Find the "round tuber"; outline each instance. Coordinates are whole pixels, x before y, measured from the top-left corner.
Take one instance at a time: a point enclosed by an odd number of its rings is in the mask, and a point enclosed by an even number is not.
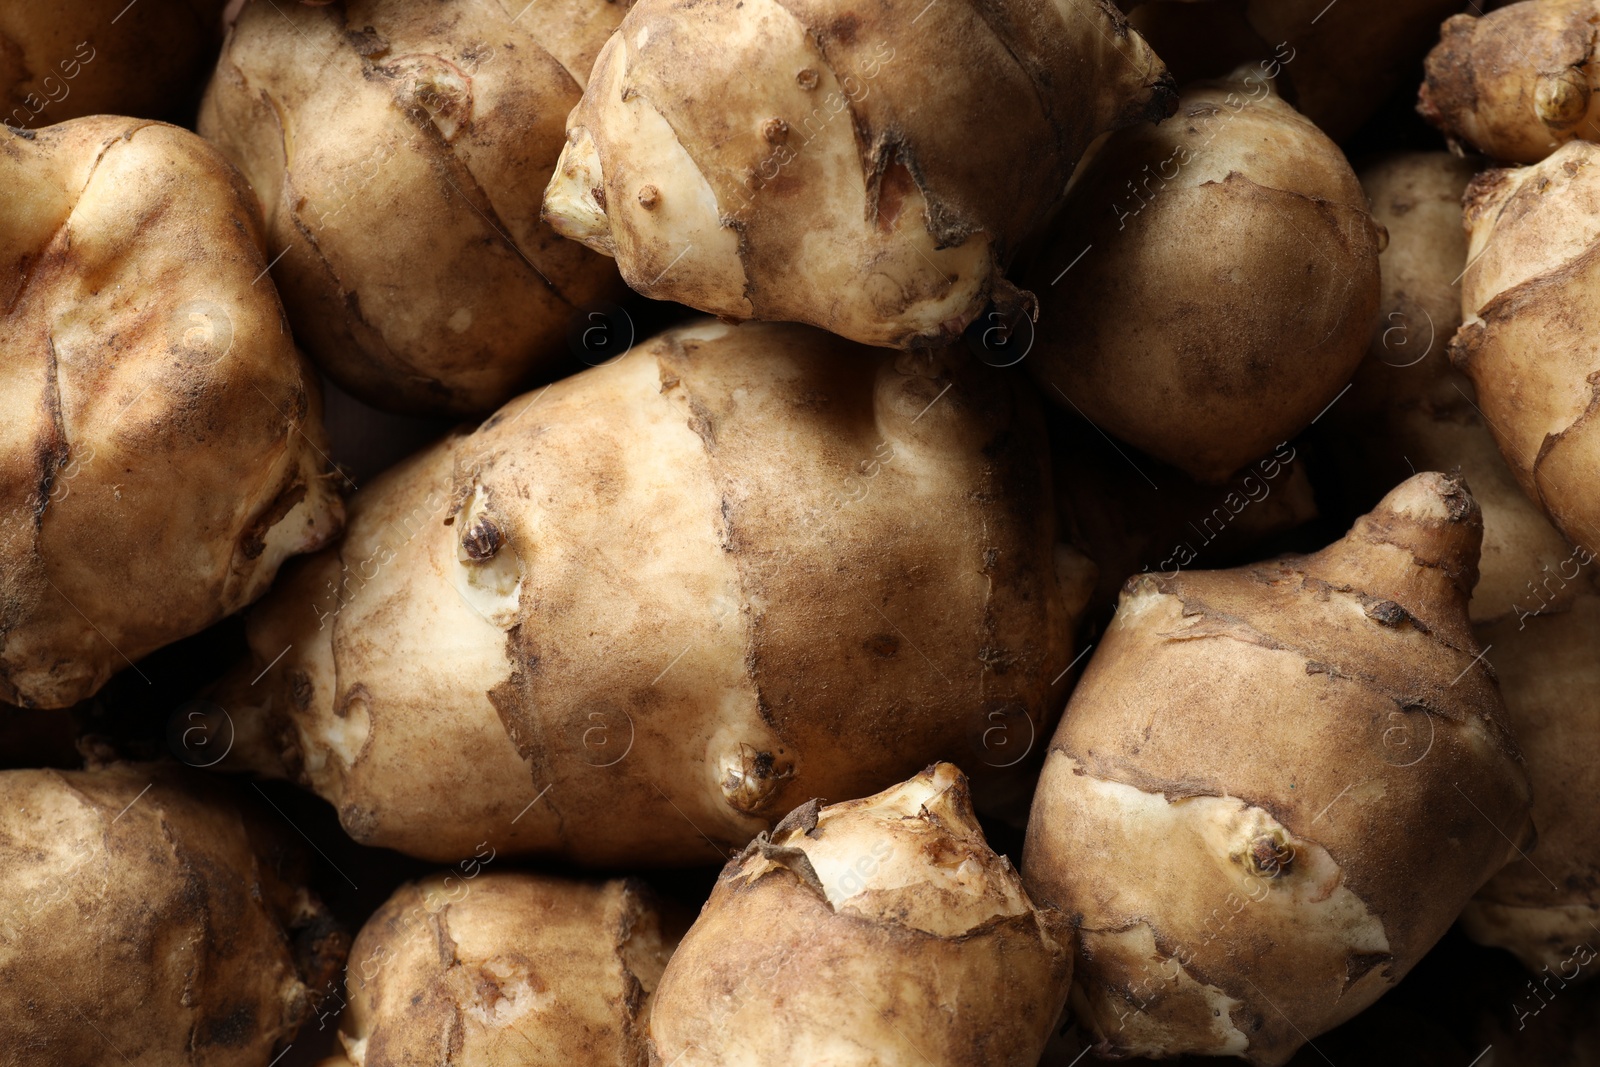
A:
[[[1071,932],[1059,915],[1033,906],[1009,862],[990,849],[974,816],[964,776],[951,764],[937,764],[901,784],[868,798],[825,806],[813,801],[793,811],[769,834],[762,834],[724,868],[706,905],[667,965],[650,1012],[651,1067],[777,1067],[794,1064],[858,1067],[923,1064],[929,1067],[1035,1067],[1064,1005],[1071,971]]]
[[[1369,217],[1362,189],[1337,145],[1280,99],[1262,73],[1241,67],[1230,79],[1185,87],[1175,117],[1158,126],[1136,127],[1110,135],[1080,171],[1024,283],[1042,293],[1038,335],[1029,364],[1050,400],[1202,481],[1218,484],[1306,427],[1341,392],[1362,357],[1377,307],[1382,230]]]
[[[202,106],[198,128],[241,167],[263,202],[273,268],[296,335],[329,376],[362,401],[391,410],[466,415],[487,413],[568,357],[566,337],[576,310],[622,290],[613,265],[559,237],[538,218],[541,197],[562,147],[565,115],[577,102],[595,55],[620,19],[623,5],[605,0],[560,0],[530,4],[519,14],[497,5],[461,0],[420,4],[397,0],[281,4],[251,0],[238,17]]]
[[[1285,1064],[1303,1042],[1355,1015],[1394,985],[1447,930],[1473,893],[1531,840],[1529,788],[1490,669],[1483,660],[1466,618],[1482,530],[1478,506],[1458,479],[1425,472],[1398,486],[1342,540],[1317,553],[1231,570],[1133,578],[1051,744],[1028,828],[1022,874],[1033,898],[1070,916],[1080,936],[1072,1006],[1103,1052],[1121,1055],[1235,1055],[1268,1067]]]
[[[328,474],[317,379],[288,336],[279,299],[266,278],[259,215],[247,184],[209,143],[177,127],[133,119],[94,116],[24,133],[0,129],[0,185],[9,195],[0,224],[0,456],[0,700],[24,706],[65,707],[94,694],[112,674],[162,646],[198,631],[262,595],[284,558],[320,547],[338,531],[343,509]]]
[[[1107,0],[1037,3],[1020,0],[888,0],[871,6],[836,0],[639,0],[601,52],[582,100],[568,120],[568,142],[545,197],[545,216],[558,231],[616,259],[627,284],[646,296],[684,303],[728,320],[799,320],[867,344],[904,347],[953,341],[992,299],[1008,308],[1032,305],[1002,277],[1020,242],[1041,222],[1091,141],[1106,130],[1163,116],[1170,110],[1170,83],[1159,60]]]

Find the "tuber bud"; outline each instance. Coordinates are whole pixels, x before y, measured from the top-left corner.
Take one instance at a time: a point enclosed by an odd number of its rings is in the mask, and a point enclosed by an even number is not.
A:
[[[1284,1064],[1303,1042],[1355,1015],[1394,985],[1447,930],[1474,891],[1530,841],[1529,787],[1491,674],[1466,619],[1482,528],[1478,507],[1459,479],[1425,472],[1398,486],[1340,541],[1317,553],[1226,571],[1135,577],[1076,691],[1050,748],[1029,825],[1022,873],[1034,898],[1073,917],[1080,939],[1072,1004],[1103,1052],[1125,1055],[1233,1054],[1267,1067]]]
[[[693,1067],[774,1067],[801,1063],[848,1067],[917,1063],[935,1067],[1034,1067],[1064,1005],[1071,967],[1071,933],[1060,915],[1033,906],[1008,860],[991,851],[973,814],[965,777],[951,764],[939,764],[873,797],[822,807],[815,800],[791,812],[770,835],[762,834],[725,867],[706,905],[668,964],[651,1009],[651,1065]]]

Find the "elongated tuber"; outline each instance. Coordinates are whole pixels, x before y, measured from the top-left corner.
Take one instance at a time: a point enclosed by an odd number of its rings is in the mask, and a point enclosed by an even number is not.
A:
[[[0,982],[0,1065],[77,1064],[107,1067],[257,1067],[268,1062],[314,1009],[313,994],[331,980],[344,960],[345,937],[304,883],[306,861],[278,830],[236,806],[216,784],[170,765],[119,764],[91,771],[0,771]]]
[[[1467,192],[1468,265],[1462,283],[1463,324],[1451,345],[1451,358],[1475,383],[1479,405],[1502,453],[1528,497],[1540,506],[1569,541],[1600,554],[1600,494],[1595,493],[1595,472],[1600,469],[1600,329],[1595,316],[1600,279],[1600,145],[1574,140],[1537,166],[1484,172],[1475,179]]]
[[[23,134],[0,130],[0,183],[8,197],[0,228],[0,492],[0,700],[27,706],[64,707],[93,694],[112,674],[156,649],[199,630],[261,596],[284,558],[320,547],[336,533],[343,514],[324,456],[319,383],[285,331],[282,309],[265,271],[259,216],[247,184],[210,144],[176,126],[97,116]]]
[[[1019,245],[1042,220],[1090,142],[1103,131],[1166,115],[1172,96],[1162,64],[1111,4],[898,0],[865,6],[841,0],[639,0],[602,51],[581,102],[568,119],[568,143],[546,194],[544,215],[558,231],[616,258],[625,281],[645,296],[678,301],[730,320],[791,320],[813,324],[862,343],[901,347],[953,340],[993,299],[1010,309],[1031,303],[1001,277]]]
[[[1113,133],[1086,163],[1024,281],[1042,295],[1038,336],[1028,363],[1051,401],[1203,481],[1220,482],[1302,430],[1339,394],[1360,361],[1377,307],[1382,230],[1369,217],[1359,183],[1336,145],[1280,99],[1258,69],[1242,68],[1227,80],[1187,86],[1171,121]]]
[[[642,1067],[645,1061],[645,1028],[650,1001],[672,948],[648,890],[638,883],[618,880],[592,884],[533,874],[492,873],[438,875],[401,887],[370,919],[353,943],[347,973],[348,1002],[340,1037],[352,1067],[408,1067],[446,1061],[453,1067]]]
[[[1426,78],[1420,90],[1418,110],[1458,147],[1465,145],[1493,158],[1514,163],[1537,163],[1574,138],[1600,141],[1600,95],[1594,92],[1599,75],[1594,64],[1596,20],[1600,18],[1600,5],[1593,0],[1526,0],[1483,14],[1456,14],[1443,24],[1439,42],[1426,58]]]
[[[1033,906],[1009,862],[989,849],[974,815],[964,776],[951,764],[939,764],[873,797],[825,806],[813,801],[791,812],[770,835],[763,834],[725,867],[709,900],[669,962],[651,1008],[651,1064],[758,1067],[803,1063],[855,1067],[918,1063],[932,1066],[1034,1067],[1065,1001],[1071,972],[1071,931],[1061,916]]]
[[[402,0],[353,0],[337,4],[283,4],[253,0],[241,12],[204,101],[198,128],[242,168],[263,201],[272,266],[297,336],[329,376],[363,401],[394,410],[478,415],[491,410],[567,357],[566,336],[577,309],[623,289],[610,262],[561,239],[539,219],[540,199],[562,147],[564,116],[578,100],[596,53],[620,19],[623,5],[599,0],[559,0],[528,5],[520,13],[465,0],[420,5]]]
[[[510,403],[473,434],[455,436],[403,464],[354,497],[347,538],[286,578],[248,624],[253,657],[215,697],[239,726],[238,761],[306,783],[333,802],[354,838],[435,859],[459,859],[492,828],[506,851],[560,853],[585,863],[697,863],[738,846],[809,795],[864,795],[938,757],[972,758],[989,779],[1003,779],[1053,721],[1073,635],[1058,568],[1042,420],[1028,383],[990,373],[960,350],[923,355],[866,349],[799,326],[706,323],[670,331],[617,360]]]
[[[1034,899],[1072,916],[1081,938],[1072,1004],[1105,1052],[1129,1055],[1232,1054],[1269,1067],[1285,1063],[1303,1042],[1355,1015],[1398,981],[1446,931],[1473,893],[1531,840],[1529,788],[1494,681],[1469,628],[1466,606],[1475,578],[1482,519],[1464,483],[1428,472],[1398,486],[1342,540],[1315,554],[1225,571],[1133,578],[1051,744],[1028,829],[1022,874]]]

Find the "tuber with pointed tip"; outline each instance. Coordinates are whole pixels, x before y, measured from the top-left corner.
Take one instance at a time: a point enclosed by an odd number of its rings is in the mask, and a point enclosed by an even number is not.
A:
[[[213,146],[186,130],[150,121],[96,115],[25,133],[0,129],[0,185],[7,197],[0,218],[0,579],[0,702],[61,708],[93,695],[117,670],[244,607],[263,593],[284,559],[325,545],[342,525],[342,509],[326,458],[319,381],[288,335],[281,304],[268,278],[258,209],[247,183]]]
[[[1227,79],[1185,87],[1175,116],[1160,125],[1130,128],[1109,136],[1079,172],[1022,283],[1041,294],[1039,330],[1028,364],[1051,402],[1204,482],[1220,483],[1307,427],[1339,394],[1360,361],[1377,307],[1382,230],[1371,220],[1359,182],[1336,145],[1280,98],[1258,68],[1242,67]]]
[[[643,1067],[650,999],[672,948],[651,894],[640,882],[619,880],[591,884],[551,876],[511,872],[483,872],[474,865],[473,874],[435,875],[400,887],[367,922],[352,945],[346,979],[348,1000],[340,1035],[350,1067],[404,1067],[441,1061],[456,1067]]]
[[[1032,904],[1010,862],[990,849],[977,823],[964,776],[951,764],[938,764],[872,797],[824,806],[815,800],[791,812],[770,834],[763,833],[724,868],[708,902],[667,965],[650,1012],[650,1063],[730,1067],[772,1067],[800,1063],[858,1067],[916,1063],[936,1067],[1034,1067],[1063,1008],[1070,978],[1072,933],[1063,916]]]
[[[1600,140],[1600,72],[1595,63],[1595,21],[1600,18],[1600,5],[1593,0],[1526,0],[1482,14],[1456,13],[1441,26],[1439,42],[1426,57],[1425,80],[1419,92],[1418,111],[1443,132],[1457,151],[1466,146],[1492,158],[1514,163],[1536,163],[1572,139]]]
[[[343,963],[347,939],[304,882],[310,866],[288,830],[239,804],[216,782],[169,764],[116,764],[83,771],[16,770],[0,772],[0,999],[0,1063],[148,1067],[262,1067],[293,1037]]]
[[[1482,415],[1522,488],[1568,539],[1591,554],[1600,553],[1600,495],[1595,492],[1595,474],[1600,468],[1600,206],[1600,145],[1573,140],[1547,159],[1532,166],[1482,172],[1470,185],[1465,200],[1468,264],[1460,284],[1464,320],[1451,345],[1451,360],[1473,381]]]
[[[992,299],[1008,309],[1032,306],[1003,276],[1020,243],[1041,222],[1091,141],[1106,130],[1163,117],[1171,108],[1170,82],[1160,61],[1107,0],[1037,3],[1020,0],[888,0],[872,5],[830,0],[639,0],[601,51],[581,101],[567,120],[567,143],[545,196],[544,216],[557,231],[615,258],[625,281],[644,296],[683,303],[729,320],[802,321],[872,345],[904,347],[953,341]]]
[[[239,731],[230,761],[307,784],[334,804],[353,838],[434,859],[458,859],[492,831],[504,852],[558,854],[589,864],[689,864],[726,854],[811,794],[864,795],[940,757],[970,758],[992,783],[1025,776],[1022,758],[1051,727],[1071,654],[1073,619],[1064,595],[1083,557],[1056,548],[1042,415],[1026,382],[992,374],[961,350],[912,354],[863,348],[806,327],[705,321],[667,332],[616,360],[511,402],[475,432],[455,434],[390,471],[353,496],[348,536],[286,577],[247,624],[252,655],[214,695]]]
[[[1466,616],[1483,531],[1479,508],[1460,479],[1428,472],[1403,482],[1341,540],[1314,554],[1224,571],[1139,576],[1131,580],[1051,744],[1028,829],[1022,874],[1034,898],[1073,917],[1080,939],[1073,997],[1074,1012],[1104,1052],[1122,1055],[1238,1055],[1264,1067],[1283,1065],[1303,1042],[1357,1014],[1400,980],[1446,931],[1474,892],[1532,839],[1528,779],[1506,724],[1506,712]]]

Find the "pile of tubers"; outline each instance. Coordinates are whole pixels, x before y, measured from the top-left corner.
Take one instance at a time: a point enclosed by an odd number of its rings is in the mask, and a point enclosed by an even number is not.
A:
[[[1600,156],[1600,8],[1594,0],[1532,0],[1463,10],[1458,0],[536,0],[69,0],[0,10],[0,990],[0,1067],[1070,1067],[1091,1063],[1593,1065],[1600,1044]]]

